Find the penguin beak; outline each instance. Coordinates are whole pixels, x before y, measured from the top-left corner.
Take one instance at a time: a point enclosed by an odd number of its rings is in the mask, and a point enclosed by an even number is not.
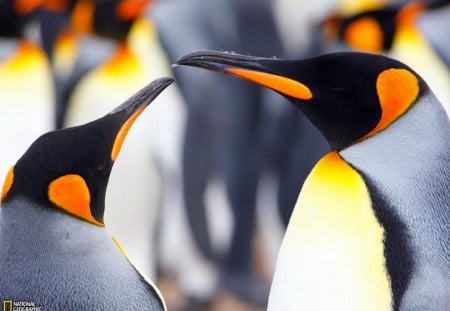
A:
[[[111,152],[111,158],[113,162],[116,160],[126,136],[133,123],[142,112],[164,89],[174,82],[174,79],[170,78],[161,78],[154,81],[139,91],[122,104],[108,114],[106,118],[118,120],[119,126],[116,134]]]
[[[176,65],[183,65],[203,68],[209,70],[221,72],[235,76],[261,85],[272,89],[286,96],[302,100],[310,100],[313,96],[311,90],[303,83],[280,74],[278,67],[280,66],[282,60],[255,57],[230,53],[213,51],[203,51],[192,53],[184,56],[176,62]]]

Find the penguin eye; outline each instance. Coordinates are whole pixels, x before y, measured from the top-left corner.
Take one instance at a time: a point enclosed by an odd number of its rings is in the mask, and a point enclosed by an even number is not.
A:
[[[95,166],[95,170],[98,171],[100,171],[104,169],[106,165],[106,162],[104,161],[100,162],[99,164]]]
[[[339,84],[335,82],[329,82],[328,84],[328,88],[335,92],[340,92],[345,90],[347,88],[340,86],[339,85]]]

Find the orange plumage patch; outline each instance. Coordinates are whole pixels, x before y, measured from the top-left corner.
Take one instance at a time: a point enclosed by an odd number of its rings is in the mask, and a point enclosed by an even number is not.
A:
[[[99,226],[103,226],[102,222],[99,222],[92,216],[90,208],[90,193],[87,185],[84,179],[80,175],[74,174],[69,174],[59,177],[51,182],[48,188],[48,196],[50,201],[67,212]]]
[[[305,85],[295,80],[273,74],[237,68],[225,68],[225,71],[229,73],[234,75],[270,88],[281,93],[285,95],[304,100],[310,100],[313,96],[309,88]]]
[[[130,48],[127,43],[121,42],[117,47],[115,52],[109,60],[101,67],[103,72],[108,76],[112,76],[115,77],[122,74],[127,72],[131,72],[135,70],[140,66],[135,56]]]
[[[412,1],[403,7],[399,12],[396,18],[396,21],[399,26],[404,27],[414,27],[415,22],[417,17],[425,10],[425,8],[424,4],[418,1]]]
[[[30,13],[39,7],[44,1],[42,0],[15,0],[14,4],[14,8],[17,13],[21,15],[25,15]]]
[[[14,53],[14,55],[2,63],[1,62],[0,66],[5,68],[9,71],[15,72],[19,72],[23,70],[29,70],[31,66],[37,62],[46,62],[46,58],[44,53],[38,46],[33,43],[29,41],[24,40],[21,41],[19,46]]]
[[[93,33],[93,22],[94,6],[92,1],[86,0],[81,1],[77,1],[73,9],[71,20],[71,25],[73,29],[77,32],[84,33]]]
[[[61,11],[66,10],[69,6],[69,1],[67,0],[44,0],[43,4],[42,6],[48,10],[53,11]]]
[[[362,18],[354,22],[347,27],[344,34],[344,38],[347,43],[353,48],[369,52],[380,52],[383,47],[383,32],[380,26],[376,20],[367,16],[366,18]]]
[[[11,167],[8,172],[5,179],[2,190],[1,195],[1,202],[6,197],[10,190],[12,186],[14,179],[14,167]]]
[[[150,0],[124,0],[119,3],[116,8],[116,14],[118,18],[124,21],[128,21],[132,20],[142,14]]]
[[[376,88],[379,99],[379,102],[382,110],[380,119],[376,127],[363,137],[363,139],[371,136],[383,130],[406,111],[416,99],[419,93],[419,82],[413,73],[405,69],[393,69],[388,69],[380,73],[377,79]]]
[[[112,161],[115,161],[120,151],[126,136],[133,123],[142,112],[145,108],[145,106],[142,107],[136,111],[134,113],[122,126],[115,138],[113,146],[111,153],[111,157]]]

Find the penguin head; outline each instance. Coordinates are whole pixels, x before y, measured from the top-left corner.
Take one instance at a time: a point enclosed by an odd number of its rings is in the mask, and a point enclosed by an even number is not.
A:
[[[200,67],[233,75],[254,82],[272,89],[283,95],[302,110],[328,141],[333,150],[339,150],[359,141],[374,135],[383,130],[408,110],[420,95],[421,90],[426,88],[425,82],[414,72],[403,63],[381,55],[355,52],[331,53],[304,60],[285,60],[269,58],[263,58],[211,51],[203,51],[189,54],[178,60],[177,64]]]
[[[2,0],[0,3],[0,36],[9,37],[15,37],[15,38],[23,36],[25,27],[35,18],[35,13],[38,9],[40,5],[40,0]]]
[[[327,17],[323,22],[321,26],[324,34],[324,39],[325,43],[336,42],[336,41],[343,42],[350,47],[357,50],[374,53],[378,53],[390,50],[392,46],[396,27],[395,18],[398,12],[397,8],[386,7],[382,9],[376,9],[362,12],[349,16],[341,16],[334,14]]]
[[[380,53],[390,51],[394,43],[396,37],[400,31],[414,32],[416,27],[416,21],[417,17],[427,10],[439,9],[449,4],[448,1],[437,0],[439,1],[412,1],[400,4],[396,3],[382,7],[362,11],[352,15],[344,16],[335,14],[331,14],[321,23],[321,27],[324,34],[324,44],[339,41],[356,50],[374,53]]]
[[[74,7],[72,17],[72,25],[75,30],[84,33],[92,33],[107,38],[115,40],[125,40],[133,23],[145,10],[151,0],[107,0],[109,1],[78,0]]]
[[[174,80],[169,78],[162,78],[152,82],[110,113],[101,118],[84,125],[50,132],[38,138],[18,161],[9,171],[3,187],[1,199],[5,206],[16,198],[21,197],[38,204],[57,208],[94,224],[102,226],[105,203],[105,194],[110,173],[128,131],[139,114]]]

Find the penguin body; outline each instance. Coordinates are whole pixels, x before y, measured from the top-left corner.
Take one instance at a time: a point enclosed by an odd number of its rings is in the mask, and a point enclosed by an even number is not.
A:
[[[26,149],[36,138],[52,128],[53,96],[53,88],[50,67],[45,54],[41,48],[25,36],[25,29],[31,19],[31,12],[20,14],[16,11],[18,7],[14,1],[1,1],[0,6],[0,51],[0,77],[0,107],[1,111],[0,118],[0,148],[2,152],[0,156],[0,179],[4,180],[8,168]]]
[[[321,159],[312,171],[304,184],[286,232],[279,254],[269,300],[269,310],[413,310],[417,309],[448,310],[450,293],[450,244],[448,238],[450,234],[450,198],[449,194],[450,124],[442,105],[420,76],[403,63],[380,55],[359,53],[333,53],[303,60],[278,60],[215,52],[198,52],[183,57],[178,63],[227,73],[268,87],[282,94],[303,111],[325,137],[333,151]]]
[[[0,287],[2,298],[14,301],[32,301],[44,309],[96,310],[101,308],[110,309],[128,308],[138,310],[163,310],[162,305],[154,288],[148,284],[120,251],[113,239],[104,228],[82,221],[71,216],[48,209],[23,198],[14,201],[14,206],[5,203],[0,220],[0,243],[5,249],[2,253],[1,268],[2,276],[6,281]]]
[[[104,228],[103,219],[106,188],[112,166],[117,157],[126,134],[134,121],[148,104],[174,80],[161,79],[153,82],[103,118],[81,126],[47,133],[34,142],[28,150],[9,171],[2,190],[0,216],[0,244],[1,248],[0,271],[9,281],[0,285],[0,292],[3,298],[15,301],[32,301],[44,309],[118,309],[125,308],[155,310],[164,310],[165,306],[157,288],[131,264],[119,243],[110,236]]]

